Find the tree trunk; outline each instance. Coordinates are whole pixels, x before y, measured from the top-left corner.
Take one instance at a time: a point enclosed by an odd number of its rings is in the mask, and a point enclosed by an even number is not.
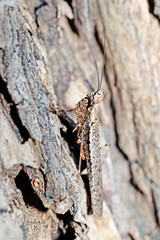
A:
[[[160,190],[159,186],[160,168],[160,132],[159,128],[160,116],[159,106],[160,70],[160,39],[159,18],[160,14],[158,1],[111,1],[107,0],[95,1],[77,0],[67,1],[59,0],[55,1],[41,0],[32,1],[0,0],[0,24],[1,28],[0,41],[0,148],[1,177],[0,198],[1,202],[0,211],[0,239],[36,239],[40,240],[59,239],[105,239],[110,240],[131,239],[159,239],[160,229]],[[104,202],[102,217],[97,217],[91,214],[89,201],[88,180],[85,170],[86,162],[82,162],[83,174],[77,184],[79,155],[80,151],[76,135],[73,131],[76,121],[74,112],[69,114],[70,118],[64,115],[60,117],[49,111],[49,102],[58,108],[67,109],[74,108],[77,102],[86,96],[88,92],[96,91],[98,83],[95,66],[92,60],[92,50],[96,59],[100,74],[103,63],[103,52],[106,52],[104,78],[101,87],[105,94],[104,100],[100,104],[100,141],[102,157]],[[103,147],[106,143],[112,144],[110,149]]]

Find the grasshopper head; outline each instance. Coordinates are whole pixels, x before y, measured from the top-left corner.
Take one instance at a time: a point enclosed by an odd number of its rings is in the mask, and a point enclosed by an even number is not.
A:
[[[97,104],[101,102],[104,96],[104,92],[100,90],[99,90],[95,92],[94,95],[93,100],[95,105],[96,104]]]

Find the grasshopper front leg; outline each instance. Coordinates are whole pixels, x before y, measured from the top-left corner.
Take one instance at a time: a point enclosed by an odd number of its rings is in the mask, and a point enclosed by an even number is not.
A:
[[[56,108],[51,104],[49,104],[49,111],[53,112],[59,114],[57,113],[61,113],[66,112],[64,113],[69,112],[76,111],[76,107],[71,109],[67,110]]]

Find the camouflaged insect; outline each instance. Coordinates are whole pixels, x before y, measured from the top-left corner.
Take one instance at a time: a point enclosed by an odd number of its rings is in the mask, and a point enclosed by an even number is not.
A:
[[[91,206],[95,215],[102,216],[102,204],[103,200],[102,191],[102,169],[100,149],[99,136],[99,103],[103,100],[104,94],[100,89],[98,91],[86,94],[88,95],[76,104],[76,113],[77,121],[76,128],[78,128],[78,134],[77,132],[78,141],[81,145],[80,157],[80,161],[82,159],[87,161],[87,168],[91,198]]]
[[[77,130],[77,136],[78,140],[77,141],[80,145],[79,169],[79,175],[77,180],[77,184],[80,178],[81,164],[82,159],[87,161],[87,169],[89,181],[89,185],[91,197],[91,207],[95,215],[100,216],[102,215],[103,209],[102,205],[103,203],[102,177],[102,167],[100,150],[99,133],[99,103],[103,100],[104,94],[100,89],[101,84],[103,76],[103,72],[102,71],[101,81],[100,81],[97,64],[93,53],[88,40],[87,41],[89,46],[92,54],[97,73],[98,79],[98,90],[94,92],[88,93],[86,97],[82,99],[77,103],[75,108],[68,110],[63,110],[57,109],[50,105],[50,110],[59,114],[62,112],[67,112],[76,111],[77,124],[73,131]],[[72,189],[69,195],[71,195],[74,190],[76,186],[75,184]],[[103,65],[103,69],[104,67],[105,53],[104,52]]]

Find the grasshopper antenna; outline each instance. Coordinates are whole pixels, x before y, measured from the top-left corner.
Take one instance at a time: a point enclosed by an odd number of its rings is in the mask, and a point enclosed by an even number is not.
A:
[[[83,32],[85,38],[89,48],[92,55],[94,64],[96,69],[98,81],[98,91],[99,91],[101,87],[104,74],[105,59],[106,55],[105,53],[106,43],[106,39],[105,37],[104,44],[104,50],[103,57],[103,61],[102,70],[101,77],[100,79],[98,68],[97,62],[96,60],[90,44],[88,39],[85,33]]]
[[[98,90],[100,90],[100,80],[98,68],[97,61],[96,60],[93,52],[91,46],[87,37],[85,33],[83,32],[85,38],[88,46],[92,55],[94,64],[96,69],[98,81]]]

